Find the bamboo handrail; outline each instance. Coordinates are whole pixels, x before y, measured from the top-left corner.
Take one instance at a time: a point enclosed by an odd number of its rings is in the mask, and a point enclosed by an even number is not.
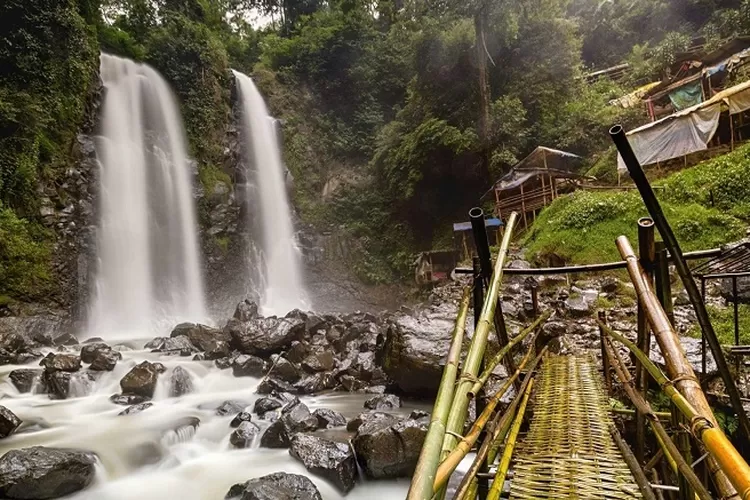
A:
[[[624,345],[640,359],[643,365],[676,406],[690,422],[690,430],[695,437],[702,442],[718,466],[726,475],[739,493],[739,498],[750,500],[750,467],[720,429],[704,416],[700,414],[686,398],[675,387],[674,383],[668,379],[654,363],[634,344],[626,338],[604,325],[603,330],[611,337]]]
[[[509,217],[506,228],[490,282],[482,311],[470,345],[450,410],[447,425],[447,432],[443,441],[442,450],[442,455],[446,457],[457,444],[456,434],[460,433],[463,429],[470,399],[466,396],[473,386],[481,364],[490,330],[494,322],[494,316],[503,273],[503,269],[513,231],[518,216],[514,211]]]
[[[489,421],[497,405],[508,390],[514,381],[520,374],[522,369],[528,362],[534,350],[533,344],[512,376],[504,382],[502,386],[488,402],[483,411],[477,418],[470,429],[457,445],[440,464],[437,471],[433,487],[433,491],[437,491],[445,485],[453,472],[477,441],[482,431]]]
[[[627,395],[636,408],[646,416],[660,443],[665,455],[671,463],[675,463],[674,467],[679,470],[692,486],[700,500],[712,500],[710,493],[697,477],[690,466],[686,462],[649,404],[635,388],[634,383],[627,370],[622,359],[612,345],[610,340],[606,339],[605,346],[608,357]]]
[[[676,386],[701,415],[710,421],[713,427],[718,427],[718,423],[704,394],[691,365],[685,355],[678,337],[666,314],[650,286],[643,270],[626,236],[619,236],[616,241],[617,246],[620,253],[627,263],[627,269],[647,318],[664,358],[668,373],[675,381]],[[724,498],[731,498],[738,493],[720,467],[715,467],[713,474],[714,483]]]
[[[491,430],[486,437],[476,454],[474,461],[462,480],[454,496],[454,500],[466,500],[472,483],[472,478],[476,475],[484,461],[494,462],[495,458],[493,451],[496,447],[499,441],[503,441],[510,428],[515,410],[520,403],[521,397],[529,383],[537,366],[547,351],[546,345],[542,350],[535,358],[529,366],[527,373],[514,399],[505,412],[497,414],[492,423]],[[446,471],[447,475],[444,481],[447,481],[453,471]],[[520,368],[518,368],[516,374],[520,375]]]
[[[445,433],[449,410],[453,400],[453,390],[457,376],[471,294],[470,288],[465,287],[454,329],[452,340],[432,414],[429,428],[424,442],[407,497],[408,500],[421,500],[430,498],[432,494],[432,487],[439,462],[442,443]]]
[[[518,434],[523,420],[528,402],[534,383],[533,377],[523,395],[523,398],[515,418],[509,435],[494,479],[488,495],[487,500],[499,500],[502,489],[510,464]]]

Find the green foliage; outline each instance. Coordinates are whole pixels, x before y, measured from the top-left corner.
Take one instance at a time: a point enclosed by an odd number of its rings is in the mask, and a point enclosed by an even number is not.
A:
[[[722,345],[735,345],[734,328],[734,319],[733,304],[726,307],[721,307],[710,305],[708,307],[709,317],[719,340]],[[744,304],[739,304],[738,311],[740,341],[740,345],[746,345],[750,340],[750,305]],[[689,331],[688,334],[696,338],[701,338],[701,331],[699,325],[695,324]]]
[[[51,284],[51,274],[50,263],[52,243],[50,233],[38,224],[19,218],[11,209],[0,206],[0,295],[17,299],[32,300],[42,299],[49,293]]]

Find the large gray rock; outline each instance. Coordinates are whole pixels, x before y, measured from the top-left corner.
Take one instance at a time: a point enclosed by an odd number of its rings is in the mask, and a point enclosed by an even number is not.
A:
[[[121,379],[120,383],[123,394],[131,394],[149,398],[153,397],[154,392],[157,384],[159,372],[159,367],[147,361],[144,361],[134,367]]]
[[[307,406],[304,403],[299,402],[282,410],[280,418],[268,427],[261,437],[261,446],[269,448],[285,448],[289,446],[292,437],[296,434],[302,432],[310,432],[315,431],[318,427],[318,421],[316,417],[311,414]]]
[[[237,305],[233,318],[243,322],[250,321],[255,319],[259,317],[258,306],[255,302],[245,299]]]
[[[59,498],[84,489],[94,480],[96,457],[93,453],[73,450],[35,446],[35,447],[11,450],[0,458],[0,497],[12,499],[25,499],[42,500]]]
[[[57,371],[73,372],[78,371],[81,367],[81,357],[77,355],[67,354],[53,354],[51,353],[41,361],[40,365],[45,367],[46,371],[50,373]]]
[[[236,428],[240,426],[244,422],[248,422],[252,421],[252,414],[246,411],[242,411],[236,415],[230,423],[230,428]]]
[[[100,350],[95,355],[89,367],[91,370],[98,371],[112,371],[115,367],[119,359],[121,359],[121,354],[116,351],[110,351]]]
[[[271,368],[268,374],[270,376],[289,383],[296,383],[300,378],[300,372],[290,361],[279,355],[275,355],[271,357]]]
[[[386,373],[400,390],[406,393],[427,397],[436,394],[451,341],[451,334],[455,321],[455,313],[451,311],[442,312],[436,311],[417,316],[400,315],[388,328],[384,350],[385,352],[383,363]]]
[[[11,381],[18,390],[19,392],[24,393],[30,392],[35,382],[41,374],[41,370],[27,369],[17,369],[10,372],[9,377]]]
[[[296,393],[297,389],[293,385],[273,377],[266,377],[261,382],[256,389],[257,394],[270,394],[274,392],[280,392]]]
[[[226,495],[224,499],[255,500],[322,500],[321,495],[312,481],[305,476],[280,472],[275,473],[232,486]]]
[[[130,415],[139,413],[143,411],[152,407],[153,403],[149,402],[145,402],[130,406],[124,410],[118,413],[119,416]]]
[[[264,376],[266,372],[266,362],[262,359],[258,357],[250,355],[240,355],[235,358],[232,364],[233,375],[237,377],[243,377],[247,376],[260,378]]]
[[[347,426],[347,419],[340,413],[329,409],[319,408],[314,411],[313,414],[317,419],[319,428],[324,429]]]
[[[224,330],[231,338],[230,345],[245,354],[266,355],[280,352],[304,334],[304,321],[294,318],[281,318],[271,317],[269,318],[260,318],[244,322],[236,319],[230,319]]]
[[[101,342],[95,342],[93,343],[87,343],[82,347],[80,356],[82,361],[86,363],[92,363],[99,352],[105,352],[112,351],[112,348],[108,344]]]
[[[568,298],[565,302],[565,305],[568,313],[571,317],[578,318],[589,316],[593,313],[594,306],[594,302],[590,300],[587,296],[581,295],[577,295]]]
[[[260,428],[255,423],[248,421],[244,421],[230,434],[230,443],[236,448],[246,448],[251,447],[256,437],[260,433]]]
[[[211,340],[205,344],[205,352],[204,359],[209,360],[215,360],[230,357],[230,352],[229,343],[223,340]]]
[[[170,397],[178,397],[193,392],[194,388],[192,379],[189,373],[185,369],[180,366],[176,366],[172,371],[170,379],[170,384],[169,393]]]
[[[213,343],[220,342],[226,342],[230,339],[225,333],[218,329],[203,325],[188,323],[183,323],[176,326],[171,333],[170,338],[186,337],[194,347],[201,351],[207,351],[211,348]]]
[[[158,351],[166,352],[179,353],[180,356],[189,356],[198,351],[198,350],[193,344],[187,336],[177,336],[175,337],[171,337],[166,339]]]
[[[352,442],[360,465],[367,476],[374,479],[387,478],[408,477],[414,472],[421,448],[425,439],[429,422],[429,418],[411,419],[401,419],[391,416],[386,416],[375,414],[375,416],[365,416]]]
[[[356,485],[357,466],[354,454],[349,444],[334,441],[320,437],[307,434],[296,434],[292,439],[289,454],[301,461],[307,470],[328,480],[341,491],[346,494]]]
[[[246,401],[228,400],[222,403],[215,409],[216,415],[221,416],[225,416],[236,415],[244,411],[248,405]]]
[[[375,396],[365,401],[364,408],[372,410],[391,410],[400,408],[402,404],[401,400],[396,395],[384,394]]]
[[[335,365],[335,360],[332,353],[329,351],[324,351],[311,354],[303,360],[302,365],[304,369],[314,373],[317,372],[332,371]]]
[[[334,389],[338,384],[333,374],[326,372],[320,372],[308,376],[298,382],[294,386],[298,394],[314,394],[328,390]]]
[[[0,438],[5,438],[11,434],[19,427],[22,422],[13,412],[4,406],[0,405]]]

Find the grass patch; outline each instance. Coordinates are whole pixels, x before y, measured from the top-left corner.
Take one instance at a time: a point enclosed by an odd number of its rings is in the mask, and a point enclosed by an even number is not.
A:
[[[750,161],[750,146],[745,146],[729,154],[709,160],[689,169],[674,174],[657,183],[663,188],[656,191],[663,209],[683,249],[687,251],[711,248],[743,237],[750,218]],[[581,264],[620,260],[614,241],[617,236],[625,234],[636,245],[636,219],[649,215],[637,191],[625,192],[601,192],[579,191],[558,199],[541,213],[525,238],[529,256],[539,264],[546,265],[562,262]]]
[[[712,324],[721,344],[726,345],[734,345],[735,341],[734,336],[734,327],[733,306],[731,303],[728,307],[718,307],[709,305],[707,308]],[[738,316],[740,339],[740,345],[746,345],[750,344],[750,305],[746,304],[740,304],[738,310]],[[694,324],[687,334],[696,338],[700,338],[701,334],[700,325]]]

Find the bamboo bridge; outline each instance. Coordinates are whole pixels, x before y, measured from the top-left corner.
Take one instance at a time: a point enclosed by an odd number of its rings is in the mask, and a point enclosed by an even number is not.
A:
[[[450,488],[453,500],[544,499],[622,499],[671,500],[750,499],[750,465],[723,432],[687,357],[672,323],[669,266],[673,264],[691,300],[704,341],[708,343],[738,422],[738,443],[746,447],[750,437],[750,425],[736,385],[686,260],[653,192],[620,127],[610,132],[652,218],[639,220],[639,257],[623,235],[615,243],[638,296],[638,323],[633,332],[634,341],[608,327],[605,310],[599,313],[601,367],[593,354],[563,355],[552,353],[541,327],[554,312],[539,313],[535,321],[511,339],[504,324],[500,288],[517,214],[510,214],[496,260],[492,261],[480,209],[470,211],[477,253],[474,259],[472,285],[464,290],[428,432],[413,476],[407,500],[444,500]],[[610,398],[616,396],[633,406],[635,453],[619,431],[610,407]],[[659,388],[672,407],[668,414],[654,411],[649,402],[649,385]],[[502,363],[510,375],[496,391],[484,393],[493,370]],[[472,296],[475,328],[466,353],[462,355],[468,311]],[[502,349],[490,360],[484,355],[490,333],[496,334]],[[650,359],[652,335],[665,362],[664,371]],[[474,404],[477,416],[469,429],[465,430],[468,408]],[[468,462],[472,451],[473,459],[465,474],[456,473],[459,464]],[[513,397],[507,407],[501,409],[500,401],[512,391]],[[647,428],[652,433],[652,446],[646,446]],[[655,242],[654,229],[658,230],[663,242]],[[622,352],[629,352],[632,359],[623,359]]]

